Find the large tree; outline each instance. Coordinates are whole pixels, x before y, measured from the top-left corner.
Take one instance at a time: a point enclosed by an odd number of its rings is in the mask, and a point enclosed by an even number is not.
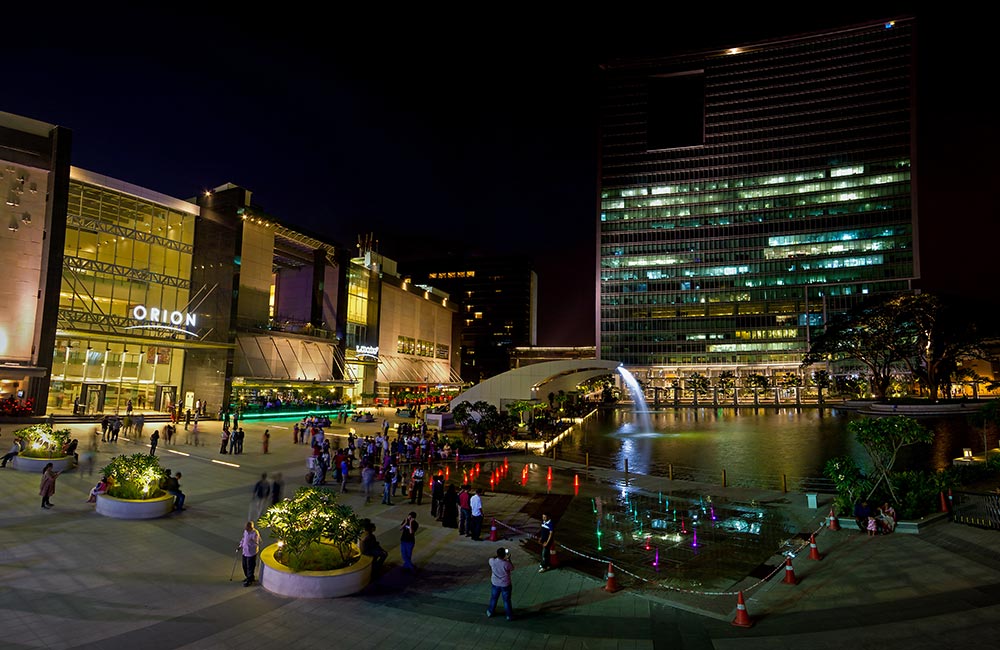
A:
[[[926,293],[904,295],[892,300],[889,304],[903,315],[909,346],[900,350],[900,354],[911,353],[903,358],[911,372],[927,390],[931,399],[936,399],[943,388],[950,384],[953,376],[957,373],[963,358],[989,358],[983,346],[983,336],[980,332],[981,315],[977,313],[975,306],[967,301],[958,302],[954,299]]]
[[[905,316],[897,309],[889,308],[886,299],[874,299],[834,318],[820,335],[814,338],[810,349],[803,359],[803,366],[825,361],[856,360],[867,368],[871,382],[871,387],[876,399],[884,399],[891,382],[892,374],[905,366],[904,356],[908,354],[909,331],[905,326]]]
[[[485,401],[478,401],[474,403],[463,401],[453,409],[453,416],[456,423],[462,426],[467,437],[478,447],[487,447],[498,448],[509,442],[518,425],[518,419],[500,411],[492,404]]]
[[[856,360],[867,368],[875,398],[884,400],[894,373],[905,370],[918,379],[934,399],[957,370],[963,358],[987,358],[982,343],[987,334],[982,331],[983,313],[974,304],[928,293],[905,293],[875,298],[834,319],[815,340],[803,361],[804,366],[823,361]]]

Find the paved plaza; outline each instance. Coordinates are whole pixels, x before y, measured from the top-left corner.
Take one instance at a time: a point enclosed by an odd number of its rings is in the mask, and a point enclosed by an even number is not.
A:
[[[793,560],[798,585],[786,584],[779,573],[768,580],[752,576],[719,595],[652,587],[624,574],[616,577],[621,590],[611,594],[589,559],[562,550],[560,568],[538,574],[537,556],[525,533],[537,529],[539,500],[522,493],[488,492],[485,498],[486,536],[491,517],[500,520],[501,542],[473,541],[431,519],[429,493],[420,507],[399,497],[392,506],[365,504],[357,483],[341,498],[377,525],[376,535],[390,554],[385,575],[359,595],[327,600],[290,599],[274,595],[258,586],[243,588],[234,552],[251,502],[251,487],[262,472],[282,472],[287,496],[305,481],[307,447],[292,444],[291,421],[243,422],[247,435],[244,455],[219,455],[220,422],[201,422],[202,447],[159,444],[162,465],[181,472],[188,510],[159,520],[125,521],[100,517],[86,499],[102,465],[115,454],[147,451],[146,446],[125,442],[102,444],[93,474],[81,467],[59,476],[51,510],[40,509],[39,475],[7,468],[0,471],[0,622],[0,648],[172,648],[414,648],[671,648],[935,648],[971,643],[1000,648],[1000,560],[997,556],[998,533],[945,522],[912,534],[866,537],[842,520],[843,530],[831,531],[822,525],[826,508],[808,509],[804,495],[703,487],[730,499],[776,503],[806,530],[821,527],[816,541],[823,560],[808,559],[808,547]],[[488,559],[500,544],[513,548],[515,620],[483,614],[489,594]],[[414,555],[416,574],[401,571],[398,524],[412,508],[421,523]],[[648,477],[632,477],[642,489],[671,493],[694,486]],[[326,430],[344,443],[349,427],[366,436],[379,430],[379,423],[335,425]],[[734,626],[737,590],[742,590],[752,628]],[[580,471],[564,462],[532,456],[532,462],[565,474]],[[586,482],[614,480],[613,472],[592,471]],[[263,455],[260,442],[265,426],[271,431],[270,454]],[[3,425],[0,447],[8,448],[15,425]],[[93,425],[70,425],[83,444]],[[511,465],[520,466],[525,458],[511,456]],[[160,425],[147,422],[145,436]]]

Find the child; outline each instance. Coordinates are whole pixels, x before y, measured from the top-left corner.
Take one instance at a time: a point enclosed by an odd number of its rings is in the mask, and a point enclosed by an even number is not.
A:
[[[107,477],[103,477],[95,486],[90,492],[90,496],[87,503],[95,503],[97,495],[106,493],[108,488],[108,481]]]
[[[869,536],[875,536],[877,532],[877,524],[876,520],[874,516],[868,516],[867,529]]]

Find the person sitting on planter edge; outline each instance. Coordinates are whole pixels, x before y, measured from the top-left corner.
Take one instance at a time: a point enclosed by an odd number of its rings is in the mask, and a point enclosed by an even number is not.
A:
[[[106,493],[110,484],[110,479],[105,475],[92,489],[87,503],[96,503],[97,496]]]
[[[171,474],[171,470],[167,469],[164,474],[166,474],[163,485],[163,490],[174,496],[174,511],[184,511],[185,494],[180,489],[179,481],[182,476],[182,472],[178,472],[175,476]]]
[[[369,520],[365,520],[363,527],[365,533],[362,537],[359,544],[361,554],[373,558],[372,571],[373,578],[378,576],[388,555],[377,540],[374,533],[376,527],[374,523]]]

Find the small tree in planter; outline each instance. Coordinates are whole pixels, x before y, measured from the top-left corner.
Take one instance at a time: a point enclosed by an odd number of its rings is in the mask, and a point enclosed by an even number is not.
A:
[[[118,499],[135,500],[142,500],[158,498],[164,494],[160,487],[160,483],[166,474],[161,468],[157,457],[141,453],[137,453],[130,456],[123,455],[115,456],[100,472],[111,480],[107,495]]]
[[[295,571],[311,570],[318,571],[327,571],[345,567],[356,561],[358,554],[353,547],[362,532],[362,522],[350,506],[336,503],[336,494],[328,489],[308,486],[299,488],[291,499],[285,500],[271,506],[258,521],[259,525],[268,530],[278,541],[281,550],[274,555],[278,561]]]
[[[22,437],[25,441],[25,449],[19,455],[25,457],[40,459],[48,459],[61,458],[67,455],[62,451],[73,433],[68,429],[54,430],[50,424],[40,423],[13,432],[15,437]]]

